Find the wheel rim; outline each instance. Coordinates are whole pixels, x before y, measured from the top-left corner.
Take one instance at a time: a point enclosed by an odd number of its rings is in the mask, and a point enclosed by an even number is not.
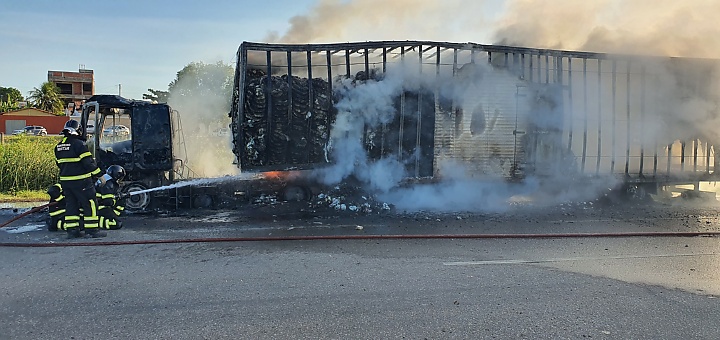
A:
[[[132,211],[139,211],[144,210],[150,205],[151,198],[149,193],[141,193],[143,194],[129,195],[125,200],[125,209]],[[148,189],[144,184],[140,183],[130,183],[124,187],[123,192],[125,193],[129,193],[138,191],[142,191]]]

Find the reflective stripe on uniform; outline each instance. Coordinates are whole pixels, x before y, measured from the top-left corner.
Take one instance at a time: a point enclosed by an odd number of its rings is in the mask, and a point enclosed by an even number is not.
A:
[[[67,163],[80,162],[81,159],[79,158],[63,158],[61,159],[57,159],[57,163]]]
[[[99,218],[96,216],[87,216],[83,218],[84,226],[84,228],[87,229],[98,228]]]
[[[83,158],[87,157],[91,157],[93,155],[89,152],[84,152],[86,153],[82,153],[79,157],[69,158],[65,158],[59,159],[58,158],[57,163],[65,163],[80,162]]]
[[[73,176],[60,176],[60,180],[63,181],[69,181],[86,179],[91,177],[92,176],[89,172],[85,174]]]
[[[64,219],[64,225],[65,229],[79,227],[80,225],[80,216],[74,215],[66,215]]]
[[[57,222],[56,220],[56,228],[59,230],[65,230],[65,228],[64,224],[62,220],[58,220]]]
[[[67,211],[64,209],[59,209],[61,210],[54,211],[49,213],[49,215],[53,217],[56,216],[60,215],[65,213]]]

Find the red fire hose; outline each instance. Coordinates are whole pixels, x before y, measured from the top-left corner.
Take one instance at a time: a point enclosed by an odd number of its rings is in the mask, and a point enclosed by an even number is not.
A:
[[[614,233],[559,233],[537,234],[418,234],[354,235],[313,235],[274,236],[236,237],[208,238],[192,238],[157,240],[98,241],[88,242],[75,242],[71,241],[59,243],[4,243],[0,242],[0,247],[53,247],[131,245],[158,244],[200,243],[269,241],[299,241],[322,240],[376,240],[381,239],[385,240],[394,239],[529,239],[570,238],[608,238],[631,237],[720,237],[720,232],[714,231],[704,232],[636,232]]]
[[[51,203],[45,204],[31,209],[1,224],[0,223],[0,228],[4,227],[12,223],[13,222],[33,213],[37,212],[52,205],[56,205],[57,203],[58,202],[53,202]]]

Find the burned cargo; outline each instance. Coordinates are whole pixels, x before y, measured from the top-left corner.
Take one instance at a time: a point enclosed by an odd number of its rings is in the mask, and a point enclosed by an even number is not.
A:
[[[321,162],[326,159],[325,148],[329,135],[328,122],[333,121],[334,109],[328,83],[320,78],[310,79],[287,75],[277,76],[270,76],[261,71],[248,73],[244,91],[245,95],[243,105],[246,119],[242,123],[244,132],[243,141],[244,159],[249,166],[263,166],[285,164],[307,164]],[[267,145],[273,145],[268,150]]]

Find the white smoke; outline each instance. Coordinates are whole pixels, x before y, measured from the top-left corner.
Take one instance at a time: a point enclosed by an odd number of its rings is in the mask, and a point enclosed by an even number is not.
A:
[[[717,14],[720,10],[720,2],[713,0],[699,0],[688,2],[669,0],[635,0],[631,1],[613,0],[575,1],[551,0],[539,1],[527,0],[507,0],[507,10],[503,12],[493,34],[497,43],[531,47],[564,49],[629,54],[716,58],[720,57],[720,28],[715,23]]]
[[[204,177],[214,177],[237,174],[239,171],[233,163],[232,142],[229,128],[230,120],[227,114],[230,109],[230,83],[232,79],[232,68],[221,63],[210,64],[198,63],[192,63],[180,72],[177,80],[170,85],[168,104],[179,113],[182,126],[181,139],[180,144],[175,146],[177,154],[184,158],[185,163],[193,173],[189,176]]]
[[[369,190],[385,192],[396,186],[406,176],[404,164],[398,159],[393,157],[386,157],[376,161],[369,160],[362,142],[365,128],[375,129],[380,125],[389,123],[396,117],[395,99],[404,91],[417,91],[422,87],[430,86],[431,79],[424,78],[416,72],[411,72],[413,62],[394,65],[388,70],[381,80],[370,79],[360,82],[347,78],[342,78],[336,81],[334,88],[341,99],[335,106],[338,112],[330,133],[331,159],[334,165],[317,171],[317,175],[324,184],[336,184],[352,175],[367,185]]]
[[[390,120],[395,113],[391,102],[401,91],[432,82],[442,84],[441,93],[461,105],[466,113],[481,114],[483,127],[490,126],[508,113],[486,105],[493,78],[503,71],[482,69],[464,79],[407,79],[414,74],[389,70],[383,80],[341,87],[343,100],[338,105],[338,119],[332,133],[334,167],[324,170],[323,177],[326,183],[337,183],[352,175],[403,209],[422,209],[497,210],[507,206],[513,195],[530,195],[547,202],[588,199],[619,183],[615,177],[602,177],[576,187],[566,185],[576,177],[578,166],[592,174],[595,166],[608,167],[610,160],[599,156],[585,158],[577,147],[584,128],[578,122],[587,121],[588,155],[598,149],[624,155],[627,143],[636,143],[667,145],[697,138],[720,140],[719,82],[711,73],[668,66],[668,62],[644,63],[649,91],[644,94],[637,93],[638,65],[633,70],[633,92],[626,94],[622,78],[612,84],[608,76],[609,63],[605,63],[601,72],[598,65],[588,65],[587,82],[583,83],[578,63],[573,64],[573,85],[576,101],[572,105],[558,97],[556,105],[565,105],[564,112],[574,119],[575,137],[573,148],[559,159],[546,159],[547,174],[556,174],[539,180],[526,178],[523,186],[512,186],[483,172],[494,165],[480,169],[470,168],[463,162],[446,165],[441,156],[436,158],[437,177],[443,179],[442,183],[400,188],[401,179],[408,176],[401,161],[390,158],[370,163],[361,143],[363,126]],[[642,0],[632,1],[610,0],[582,1],[549,0],[545,1],[524,0],[490,1],[437,1],[323,0],[308,14],[294,17],[288,32],[267,38],[272,42],[298,43],[380,40],[406,40],[475,41],[483,43],[481,36],[492,35],[494,43],[529,47],[647,55],[716,58],[720,56],[720,26],[715,25],[715,16],[720,10],[720,2],[712,0],[681,2],[670,0]],[[616,103],[625,100],[633,106],[633,120],[638,120],[640,96],[646,95],[650,104],[644,111],[658,118],[641,127],[634,127],[629,141],[621,128],[611,139],[608,114],[612,105],[611,94],[617,89]],[[470,144],[484,142],[483,137],[468,133],[471,120],[460,121],[462,132],[458,139]],[[534,120],[530,123],[545,128],[568,129],[562,122]],[[583,107],[579,99],[587,91],[592,99]],[[499,13],[487,13],[488,4],[495,4]],[[471,159],[475,154],[459,154],[461,159]],[[622,157],[618,155],[617,168],[624,166]],[[601,142],[596,138],[601,129],[604,134]],[[540,149],[534,157],[544,155]],[[557,107],[545,110],[561,110]]]
[[[407,61],[389,65],[386,73],[378,80],[361,81],[344,78],[335,83],[340,100],[336,105],[338,114],[331,131],[331,166],[316,171],[315,175],[325,184],[335,185],[351,177],[363,183],[365,189],[375,193],[380,199],[406,211],[424,210],[447,211],[501,211],[509,208],[518,196],[531,197],[550,203],[564,201],[592,199],[617,184],[614,178],[605,178],[596,184],[588,183],[580,188],[567,185],[572,176],[563,162],[552,163],[557,168],[541,181],[535,178],[527,178],[520,184],[507,183],[508,165],[498,165],[502,157],[485,159],[487,150],[480,146],[492,139],[513,137],[505,131],[496,131],[495,126],[503,120],[514,119],[515,108],[497,107],[492,110],[473,112],[497,97],[499,84],[505,82],[512,87],[517,78],[503,69],[497,69],[487,64],[468,64],[455,76],[450,74],[419,73],[417,62]],[[363,144],[364,130],[375,129],[394,120],[398,114],[395,100],[404,92],[416,92],[424,88],[457,102],[458,108],[472,114],[462,124],[462,133],[456,139],[458,147],[451,150],[438,150],[434,184],[405,185],[404,180],[413,175],[406,172],[406,164],[395,156],[387,156],[378,160],[370,160]],[[471,116],[482,116],[482,127],[472,127]],[[471,132],[472,128],[481,130],[475,134]],[[443,112],[435,116],[440,119]],[[514,92],[505,95],[513,97]]]

